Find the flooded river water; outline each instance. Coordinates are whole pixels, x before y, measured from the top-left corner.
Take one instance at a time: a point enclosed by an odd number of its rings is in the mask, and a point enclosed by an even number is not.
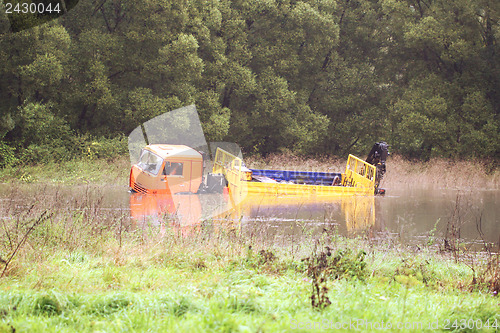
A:
[[[204,221],[216,221],[220,225],[240,228],[242,233],[249,235],[257,234],[273,242],[289,240],[298,241],[305,235],[315,235],[330,231],[349,236],[358,235],[382,242],[387,239],[397,240],[406,244],[426,243],[454,237],[469,242],[498,244],[500,235],[500,190],[445,189],[433,188],[388,188],[386,196],[341,198],[335,199],[270,197],[266,196],[247,197],[241,204],[234,203],[228,195],[178,195],[160,197],[127,193],[128,188],[121,186],[96,187],[82,186],[77,187],[28,185],[20,187],[13,192],[9,185],[0,185],[0,206],[12,205],[13,195],[17,209],[4,212],[3,219],[28,209],[36,194],[38,205],[44,201],[59,202],[71,207],[71,202],[85,196],[99,198],[97,206],[93,200],[87,201],[102,213],[111,212],[120,215],[136,224],[148,223],[159,224],[164,223],[181,228],[195,226]],[[80,200],[79,209],[86,205],[85,200]]]

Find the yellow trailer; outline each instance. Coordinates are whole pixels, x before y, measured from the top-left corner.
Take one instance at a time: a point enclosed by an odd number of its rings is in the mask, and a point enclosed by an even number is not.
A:
[[[343,174],[335,173],[306,172],[296,171],[268,170],[249,169],[245,167],[241,159],[219,148],[217,148],[213,169],[213,173],[219,173],[224,175],[228,183],[229,191],[238,197],[244,197],[250,194],[267,194],[281,196],[305,196],[320,197],[360,195],[372,195],[376,193],[376,179],[377,171],[375,166],[364,161],[353,155],[349,155],[345,171]],[[274,175],[275,178],[269,177]],[[261,176],[254,176],[256,174]]]

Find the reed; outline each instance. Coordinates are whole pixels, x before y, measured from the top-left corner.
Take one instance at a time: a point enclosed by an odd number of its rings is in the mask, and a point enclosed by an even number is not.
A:
[[[421,186],[428,187],[453,188],[500,189],[500,170],[497,168],[493,168],[489,162],[476,160],[457,160],[434,158],[427,162],[413,161],[406,160],[399,156],[393,156],[387,161],[388,168],[385,181],[387,185],[392,187],[401,186],[417,187]]]
[[[408,160],[398,155],[390,155],[387,161],[387,172],[382,182],[382,187],[425,187],[458,188],[500,189],[500,169],[494,167],[493,163],[489,161],[471,160],[457,160],[434,158],[426,162]],[[345,172],[346,160],[324,156],[315,158],[298,156],[290,154],[272,154],[265,158],[255,156],[245,159],[248,167],[253,168],[264,168],[288,170]]]

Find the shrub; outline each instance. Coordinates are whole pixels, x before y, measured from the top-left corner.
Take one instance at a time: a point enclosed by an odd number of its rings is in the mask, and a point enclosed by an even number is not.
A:
[[[0,140],[0,168],[2,168],[14,165],[18,160],[16,157],[15,152],[15,148],[12,147],[8,145],[4,142]]]
[[[61,307],[58,301],[53,297],[46,295],[42,295],[36,299],[35,304],[35,313],[39,314],[52,315],[59,315],[61,312]]]
[[[116,157],[128,154],[127,137],[123,136],[119,136],[114,138],[106,138],[102,137],[98,138],[92,137],[85,137],[82,149],[82,155],[91,159],[98,158],[103,158],[112,159]]]

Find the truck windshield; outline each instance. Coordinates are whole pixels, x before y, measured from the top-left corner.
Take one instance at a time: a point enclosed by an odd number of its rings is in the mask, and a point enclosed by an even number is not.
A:
[[[154,175],[157,175],[162,165],[163,161],[163,159],[159,156],[147,150],[143,150],[138,164],[137,165],[142,169]]]

